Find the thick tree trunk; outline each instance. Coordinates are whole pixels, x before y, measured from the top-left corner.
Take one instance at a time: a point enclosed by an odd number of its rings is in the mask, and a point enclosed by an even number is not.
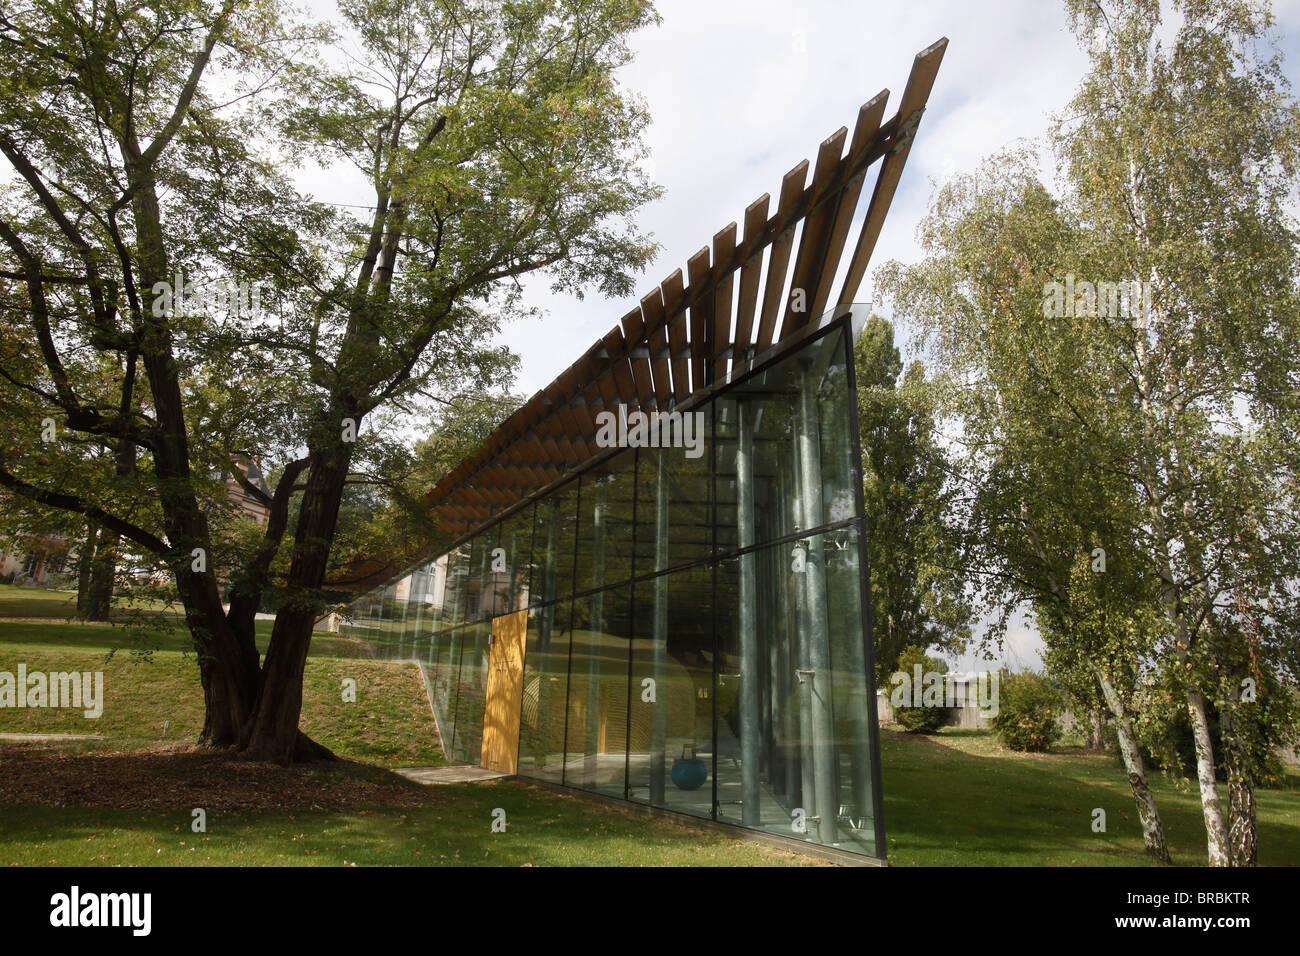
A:
[[[194,638],[205,702],[205,720],[200,742],[208,746],[233,749],[239,745],[249,722],[258,684],[259,660],[252,632],[240,633],[231,627],[225,616],[214,587],[209,588],[201,575],[178,575],[178,583],[184,577],[182,591],[187,623]]]
[[[247,719],[247,712],[242,712],[238,702],[239,694],[213,660],[200,664],[200,676],[204,694],[205,716],[200,742],[206,746],[217,748],[232,748],[238,746],[241,729]]]
[[[257,687],[258,655],[251,630],[231,628],[222,607],[212,560],[209,526],[193,487],[179,366],[173,353],[171,329],[147,307],[136,314],[139,355],[154,408],[157,437],[152,447],[166,538],[171,551],[168,556],[198,656],[205,701],[205,723],[201,742],[218,747],[237,746],[246,732]],[[140,288],[150,289],[158,282],[171,282],[153,172],[142,160],[143,155],[133,130],[122,142],[124,165],[135,188],[131,203],[137,231],[136,244],[140,259]]]
[[[314,624],[319,614],[319,599],[351,455],[350,445],[341,440],[341,421],[350,416],[339,410],[327,425],[335,436],[329,447],[312,450],[295,533],[293,556],[287,580],[289,598],[278,612],[263,667],[259,690],[243,751],[246,757],[287,765],[293,762],[333,757],[327,749],[310,740],[298,730],[302,700],[302,681]]]
[[[1257,839],[1256,806],[1248,750],[1241,733],[1235,709],[1239,705],[1231,703],[1221,713],[1221,736],[1223,743],[1225,768],[1228,776],[1229,802],[1228,840],[1229,841],[1229,866],[1257,866]]]
[[[1101,751],[1105,749],[1105,738],[1104,733],[1105,717],[1101,709],[1096,709],[1089,714],[1089,730],[1087,744],[1087,749]]]
[[[120,537],[101,530],[94,558],[91,563],[89,584],[87,589],[84,616],[85,620],[105,622],[109,620],[117,567],[117,551],[120,545]]]
[[[1113,685],[1097,667],[1093,669],[1105,700],[1115,722],[1121,755],[1125,766],[1143,833],[1145,849],[1148,855],[1162,863],[1172,863],[1158,810],[1146,777],[1144,764],[1128,711]]]
[[[78,580],[77,613],[79,618],[85,619],[89,603],[89,590],[92,573],[92,566],[94,559],[100,530],[97,525],[89,524],[87,528],[87,532],[85,540],[79,549],[78,558]]]
[[[286,606],[278,612],[262,673],[254,710],[251,716],[246,742],[241,749],[248,759],[269,761],[286,765],[312,757],[300,751],[298,726],[301,713],[302,683],[314,614]]]

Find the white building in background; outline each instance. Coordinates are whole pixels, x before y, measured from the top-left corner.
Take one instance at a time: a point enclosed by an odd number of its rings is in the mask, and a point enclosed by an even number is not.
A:
[[[70,552],[67,540],[56,535],[33,540],[28,548],[0,548],[0,582],[33,586],[47,586],[51,576],[75,569],[76,555],[74,546]]]

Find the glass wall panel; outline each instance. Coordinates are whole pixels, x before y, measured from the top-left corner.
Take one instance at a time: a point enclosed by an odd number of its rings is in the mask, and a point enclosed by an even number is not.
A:
[[[447,560],[443,617],[448,627],[455,627],[465,621],[466,584],[469,572],[470,545],[463,544],[447,554]]]
[[[352,626],[353,636],[373,646],[378,636],[378,631],[382,617],[382,609],[383,589],[367,593],[352,604]]]
[[[530,504],[503,522],[499,530],[497,547],[501,550],[492,558],[491,573],[492,598],[491,605],[491,617],[497,617],[528,606],[529,602],[534,507]]]
[[[396,582],[394,595],[396,606],[395,613],[399,616],[401,623],[396,635],[394,657],[403,660],[418,659],[417,643],[420,635],[423,605],[424,574],[422,568],[417,568]]]
[[[712,569],[704,565],[638,582],[634,593],[632,685],[633,691],[630,707],[629,799],[709,818],[712,812],[713,736],[712,728],[713,682]]]
[[[629,663],[631,630],[628,587],[624,586],[597,592],[574,601],[566,751],[573,756],[566,772],[564,784],[620,797],[624,797],[628,730]]]
[[[801,712],[801,682],[809,678],[799,659],[797,643],[800,576],[789,569],[788,547],[780,545],[721,561],[718,570],[719,671],[718,678],[718,820],[800,837],[796,809],[807,815],[814,812],[801,793],[803,758],[801,730],[809,714]]]
[[[578,526],[577,512],[580,496],[579,481],[572,481],[555,494],[555,518],[557,534],[557,542],[555,572],[555,598],[560,599],[571,597],[574,592],[574,574]]]
[[[863,621],[862,590],[862,568],[859,534],[852,528],[826,535],[827,622],[831,651],[837,770],[840,784],[838,800],[840,811],[839,846],[871,855],[882,855],[885,848],[876,846],[872,746],[878,735],[871,714],[873,705]]]
[[[445,611],[447,596],[447,575],[448,555],[442,555],[432,563],[431,569],[432,573],[430,592],[430,600],[433,610],[433,620],[435,628],[440,630],[448,626],[445,617]]]
[[[422,565],[417,576],[417,599],[419,612],[416,634],[415,658],[423,663],[426,667],[432,664],[435,636],[439,626],[439,603],[437,598],[439,582],[439,569],[437,560]]]
[[[450,759],[454,759],[455,723],[461,688],[459,676],[467,629],[466,625],[450,629],[448,636],[447,687],[446,693],[447,705],[447,719],[443,728],[444,742],[448,749],[446,756]]]
[[[817,379],[817,410],[821,459],[820,466],[823,485],[822,523],[833,523],[854,517],[857,513],[856,476],[858,471],[854,457],[858,447],[853,430],[850,403],[855,400],[848,390],[848,368],[845,362],[845,351],[849,346],[849,336],[836,332],[828,335],[817,345],[819,369],[825,364]]]
[[[345,627],[383,653],[414,655],[426,665],[434,707],[452,760],[480,763],[492,618],[528,607],[518,773],[704,817],[877,855],[871,686],[864,630],[862,546],[858,533],[856,453],[849,392],[847,323],[691,411],[659,423],[658,447],[630,448],[405,576],[353,601]]]
[[[397,582],[385,586],[381,593],[372,647],[375,656],[385,659],[390,659],[396,656],[398,643],[400,639],[405,607],[404,601],[399,603],[397,596]]]
[[[405,628],[411,652],[410,657],[418,660],[423,658],[428,645],[428,639],[433,629],[431,597],[430,593],[433,574],[430,562],[418,566],[412,573],[412,584],[408,599]]]
[[[789,523],[766,511],[772,508],[779,516],[790,512],[790,500],[780,497],[777,470],[760,464],[758,457],[764,446],[783,445],[787,453],[792,446],[788,401],[766,396],[755,388],[754,396],[742,401],[730,394],[719,396],[715,403],[716,532],[717,554],[731,553],[742,545],[737,523],[737,511],[740,489],[737,479],[738,439],[742,425],[745,429],[750,466],[749,494],[754,495],[760,486],[777,485],[773,494],[764,495],[763,507],[755,509],[755,522],[749,527],[745,547],[793,529]]]
[[[476,621],[460,628],[460,662],[457,674],[457,692],[451,749],[456,760],[473,764],[480,762],[488,667],[489,638],[492,624],[486,621]]]
[[[778,545],[722,561],[718,567],[719,660],[717,698],[718,726],[718,820],[873,854],[874,850],[870,749],[871,732],[860,602],[859,554],[856,532],[851,529],[815,536],[816,547],[804,563],[791,562],[789,546]]]
[[[576,509],[578,501],[578,482],[574,481],[564,486],[553,495],[540,501],[537,506],[533,551],[536,569],[533,576],[534,604],[544,603],[572,595],[573,566],[576,535]]]
[[[445,628],[439,631],[434,644],[434,659],[431,667],[430,680],[433,696],[434,707],[445,742],[449,740],[452,727],[452,709],[454,701],[455,681],[459,663],[459,654],[453,655],[453,647],[458,646],[455,640],[455,631]]]
[[[680,422],[683,415],[691,415],[692,446],[639,449],[636,520],[638,574],[680,566],[709,557],[712,545],[711,510],[712,466],[709,448],[710,411],[708,407],[690,412],[677,414]]]
[[[490,619],[492,608],[492,560],[501,525],[494,525],[470,540],[465,589],[465,621],[480,621]]]
[[[717,398],[718,535],[719,551],[724,553],[743,546],[737,532],[736,459],[740,429],[744,428],[751,443],[756,513],[752,544],[773,540],[797,531],[855,517],[853,443],[842,332],[836,330],[726,392]],[[817,481],[817,487],[804,490],[804,481]]]
[[[563,779],[566,716],[572,601],[563,601],[530,610],[526,638],[518,774],[560,783]]]
[[[633,518],[636,452],[628,449],[582,475],[577,550],[576,591],[581,593],[627,581],[633,574],[632,556]]]

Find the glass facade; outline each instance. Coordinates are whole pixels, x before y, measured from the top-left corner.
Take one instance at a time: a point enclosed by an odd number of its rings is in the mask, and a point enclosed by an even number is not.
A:
[[[451,551],[351,603],[343,630],[370,643],[377,653],[419,661],[425,670],[444,747],[451,759],[476,765],[480,760],[494,618],[526,610],[517,772],[527,777],[883,858],[858,444],[851,360],[852,331],[846,315],[754,371],[682,407],[696,425],[698,441],[617,450],[481,528]]]

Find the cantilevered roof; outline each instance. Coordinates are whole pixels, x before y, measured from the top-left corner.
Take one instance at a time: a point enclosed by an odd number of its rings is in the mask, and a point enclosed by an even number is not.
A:
[[[726,377],[743,372],[767,352],[831,308],[854,301],[887,214],[948,42],[944,37],[916,56],[898,110],[886,121],[887,89],[860,107],[851,138],[843,126],[821,143],[809,182],[807,159],[785,174],[774,209],[767,193],[746,208],[742,227],[730,222],[688,260],[685,273],[675,270],[559,376],[493,431],[478,451],[446,475],[426,499],[437,512],[442,533],[456,539],[603,452],[595,443],[597,413],[621,405],[646,410],[671,408]],[[834,289],[870,168],[881,161],[841,287]]]

